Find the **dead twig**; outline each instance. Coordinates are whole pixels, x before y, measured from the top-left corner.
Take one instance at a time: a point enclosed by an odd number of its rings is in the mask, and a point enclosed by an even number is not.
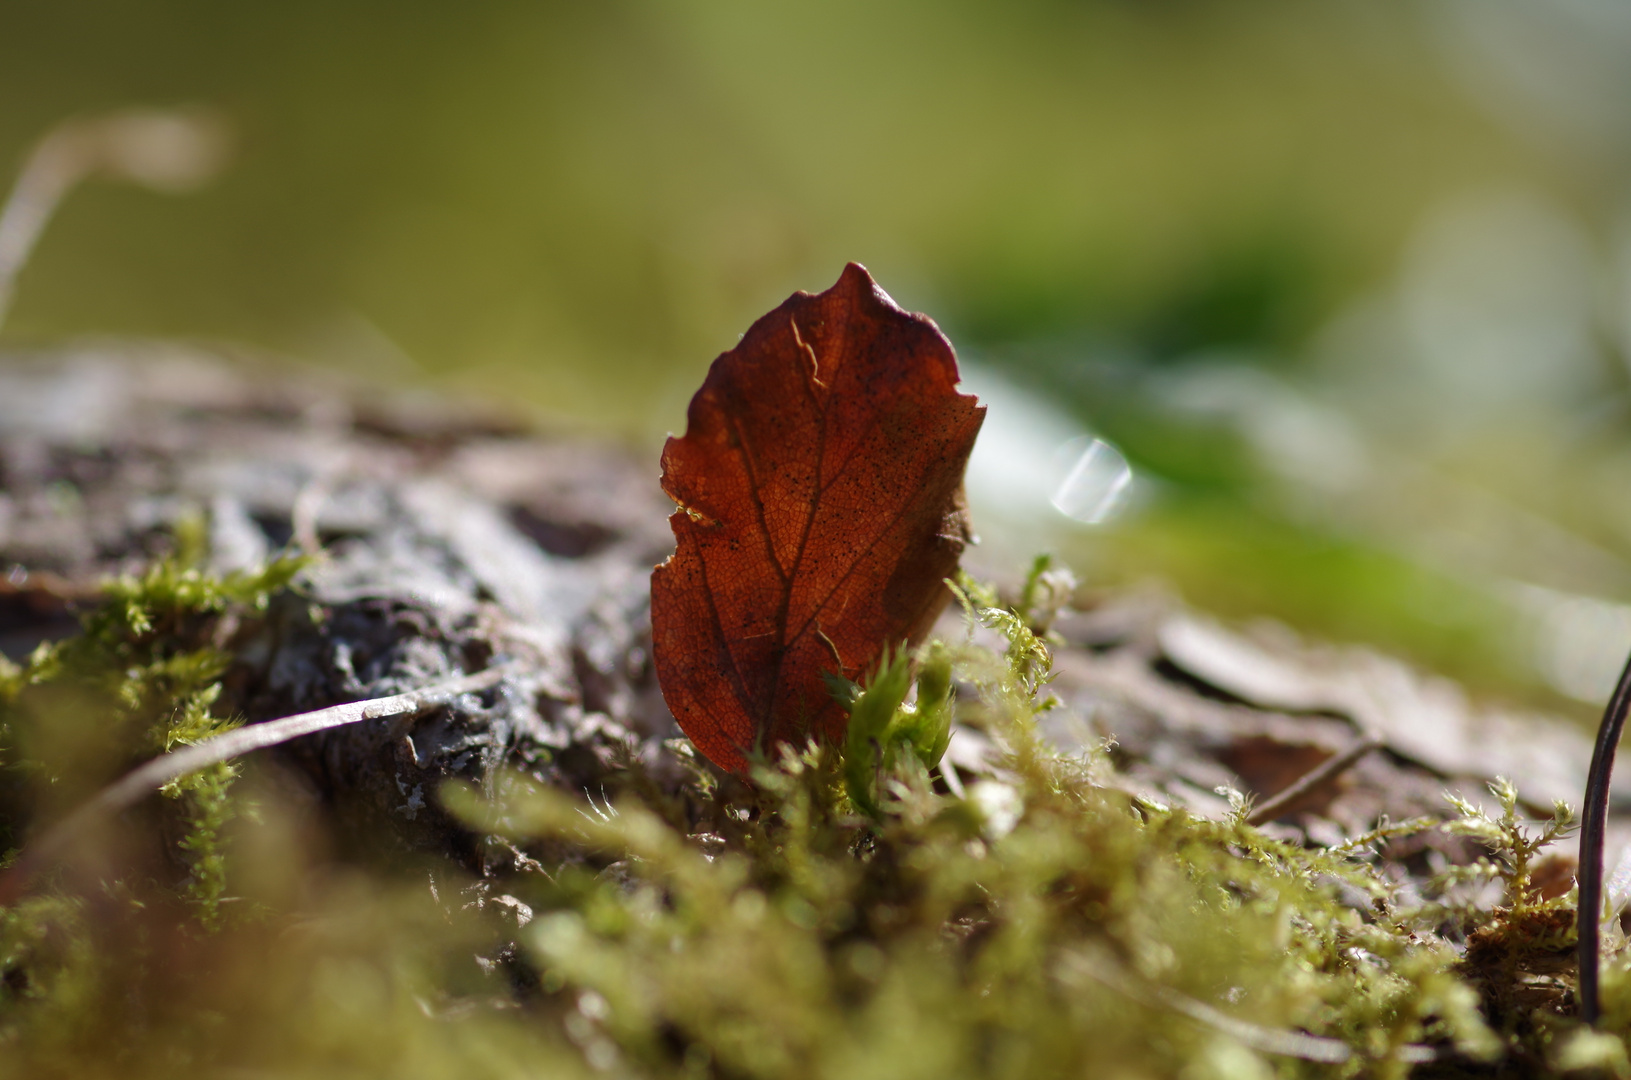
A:
[[[33,876],[92,824],[127,809],[147,795],[184,776],[253,751],[284,743],[300,737],[366,720],[416,715],[442,705],[463,694],[490,688],[511,672],[501,666],[417,691],[337,705],[237,729],[150,760],[107,787],[46,830],[25,848],[18,860],[0,874],[0,906],[8,905],[23,893]]]
[[[1254,808],[1246,818],[1248,824],[1258,826],[1274,821],[1289,807],[1330,783],[1360,761],[1366,754],[1384,745],[1382,740],[1370,734],[1342,753],[1329,758],[1265,802]]]

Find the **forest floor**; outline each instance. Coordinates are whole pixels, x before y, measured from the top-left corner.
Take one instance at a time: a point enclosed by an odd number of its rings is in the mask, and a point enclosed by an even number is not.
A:
[[[10,662],[0,742],[0,851],[24,852],[39,830],[143,758],[230,728],[496,670],[491,686],[428,710],[311,735],[127,813],[79,841],[0,917],[0,1076],[85,1073],[519,1075],[538,1067],[617,1075],[1042,1075],[1093,1067],[1131,1075],[1403,1072],[1488,1075],[1628,1068],[1623,1041],[1574,1022],[1573,850],[1554,805],[1579,805],[1592,747],[1576,724],[1475,702],[1455,684],[1368,649],[1308,642],[1279,624],[1225,626],[1156,586],[1093,593],[1054,568],[971,567],[970,604],[948,610],[936,632],[959,646],[960,713],[946,757],[932,774],[902,773],[874,820],[844,802],[826,751],[764,762],[752,785],[716,772],[687,750],[651,669],[647,575],[672,547],[655,466],[617,446],[538,435],[495,410],[306,379],[264,378],[233,362],[170,346],[100,345],[7,360],[0,373],[0,643]],[[1609,822],[1612,910],[1631,900],[1631,816]],[[1611,1033],[1630,1019],[1617,966],[1608,973]],[[292,583],[265,571],[293,552]]]

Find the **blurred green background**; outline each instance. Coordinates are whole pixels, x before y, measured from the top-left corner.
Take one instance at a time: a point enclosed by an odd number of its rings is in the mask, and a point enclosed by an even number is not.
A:
[[[951,334],[994,413],[971,486],[989,562],[1057,549],[1094,585],[1158,578],[1227,615],[1271,615],[1319,635],[1381,643],[1516,699],[1584,710],[1606,695],[1631,633],[1631,450],[1626,361],[1631,299],[1631,10],[1613,0],[1330,2],[748,2],[208,3],[197,0],[0,3],[0,161],[20,164],[31,144],[64,117],[131,105],[209,106],[233,125],[234,160],[217,184],[185,199],[97,183],[71,197],[24,274],[4,339],[12,348],[92,335],[147,335],[242,344],[357,374],[522,401],[560,424],[647,442],[683,425],[684,405],[712,357],[792,289],[825,289],[847,259],[863,262],[903,305],[930,313]],[[1121,448],[1135,476],[1116,516],[1086,527],[1050,510],[1058,444],[1091,432]]]

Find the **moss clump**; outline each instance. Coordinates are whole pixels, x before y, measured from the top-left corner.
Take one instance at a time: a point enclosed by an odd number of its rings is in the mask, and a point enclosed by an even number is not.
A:
[[[216,576],[201,569],[205,550],[202,522],[188,520],[177,532],[175,552],[138,575],[125,575],[105,583],[101,602],[83,618],[80,635],[40,646],[21,666],[0,658],[0,852],[16,848],[23,832],[38,816],[57,817],[118,774],[147,758],[221,734],[239,722],[211,713],[221,694],[221,677],[231,660],[230,643],[244,619],[264,611],[273,592],[288,586],[303,564],[301,557],[282,557],[255,571]],[[226,882],[220,835],[233,813],[227,792],[238,771],[223,763],[167,785],[162,793],[177,806],[179,820],[174,847],[188,870],[182,891],[207,926],[219,925]]]
[[[1499,1056],[1503,1043],[1482,1018],[1475,990],[1457,974],[1458,953],[1425,926],[1438,912],[1403,913],[1370,848],[1380,833],[1339,852],[1307,851],[1273,841],[1242,821],[1203,821],[1094,783],[1100,758],[1063,759],[1037,742],[1034,720],[1047,707],[1048,648],[1021,617],[975,598],[968,609],[1007,640],[1002,654],[967,643],[949,650],[974,699],[962,703],[1003,745],[997,776],[960,797],[935,790],[919,757],[899,754],[891,775],[862,799],[846,798],[846,770],[837,752],[813,747],[758,767],[752,789],[699,824],[678,808],[630,801],[589,808],[566,794],[515,779],[496,807],[461,789],[447,795],[475,826],[522,840],[547,838],[600,854],[599,861],[564,869],[522,896],[539,915],[522,937],[544,985],[561,1001],[564,1028],[589,1058],[646,1075],[819,1076],[1262,1075],[1294,1065],[1258,1051],[1282,1043],[1324,1057],[1346,1056],[1342,1072],[1401,1073],[1422,1042],[1470,1062]],[[1173,1010],[1204,1002],[1228,1015],[1214,1025]],[[892,700],[901,699],[887,664],[879,674]],[[1341,1044],[1287,1035],[1295,1030],[1341,1039]]]
[[[477,881],[448,866],[391,877],[325,862],[296,838],[233,864],[262,883],[255,918],[220,919],[221,843],[223,793],[195,777],[174,792],[188,809],[179,848],[191,870],[181,881],[130,873],[71,879],[0,912],[0,1076],[260,1073],[403,1077],[561,1075],[674,1077],[1402,1075],[1424,1064],[1438,1075],[1623,1067],[1631,1013],[1631,961],[1608,965],[1603,1033],[1582,1032],[1569,1018],[1571,898],[1539,895],[1534,856],[1570,823],[1563,809],[1536,834],[1518,820],[1516,792],[1497,785],[1495,815],[1463,803],[1452,821],[1388,823],[1335,849],[1295,848],[1249,826],[1243,797],[1225,820],[1209,821],[1118,791],[1103,752],[1064,758],[1037,737],[1037,718],[1051,708],[1044,565],[1026,603],[1010,609],[970,581],[961,592],[971,635],[926,649],[909,706],[909,668],[897,658],[849,699],[872,735],[844,747],[789,750],[756,765],[751,785],[717,778],[674,744],[690,779],[664,784],[632,755],[591,800],[510,772],[495,795],[451,786],[443,798],[516,872]],[[113,587],[79,638],[45,649],[3,678],[11,830],[72,800],[52,797],[55,778],[101,779],[133,759],[221,729],[210,711],[235,619],[250,616],[296,569],[288,562],[233,580],[210,579],[179,558]],[[1386,856],[1394,840],[1444,826],[1488,847],[1490,857],[1443,873],[1423,891]],[[989,778],[955,792],[933,771],[951,714],[999,747]],[[89,732],[118,752],[83,760],[71,753]],[[279,808],[269,799],[266,820],[243,838],[278,832]]]

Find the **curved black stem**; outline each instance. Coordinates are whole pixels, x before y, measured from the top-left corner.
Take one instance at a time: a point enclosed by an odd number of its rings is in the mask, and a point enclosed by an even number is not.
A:
[[[1579,855],[1577,928],[1578,946],[1578,977],[1580,1016],[1589,1024],[1595,1024],[1600,1014],[1600,951],[1606,821],[1609,805],[1609,788],[1615,753],[1631,707],[1631,658],[1629,658],[1605,710],[1597,738],[1585,790]]]

